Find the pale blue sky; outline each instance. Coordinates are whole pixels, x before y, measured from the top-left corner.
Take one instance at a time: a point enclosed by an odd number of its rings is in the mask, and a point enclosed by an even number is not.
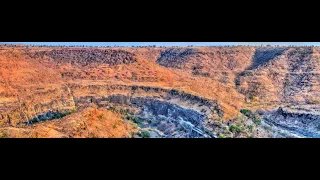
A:
[[[262,45],[260,44],[266,45],[270,44],[271,45],[311,45],[320,46],[320,42],[0,42],[0,43],[5,44],[20,44],[47,45],[78,45],[99,46],[115,46],[113,45],[122,46],[146,46],[150,45],[165,46],[186,46],[190,45],[197,46],[208,46],[215,45],[213,46],[228,45]]]

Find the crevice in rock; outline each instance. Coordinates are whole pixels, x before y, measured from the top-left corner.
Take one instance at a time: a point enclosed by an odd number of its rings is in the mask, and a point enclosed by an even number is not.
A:
[[[60,119],[66,116],[76,112],[76,110],[74,109],[70,110],[66,110],[58,111],[60,110],[53,111],[51,110],[45,113],[40,114],[36,116],[36,117],[29,120],[30,121],[23,122],[23,124],[30,125],[41,122],[45,121],[50,120]]]

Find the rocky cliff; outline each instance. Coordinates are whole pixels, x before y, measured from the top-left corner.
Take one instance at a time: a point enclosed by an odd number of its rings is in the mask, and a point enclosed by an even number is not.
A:
[[[284,109],[276,110],[280,107],[311,107],[318,106],[320,102],[319,54],[320,48],[316,47],[246,47],[242,46],[228,47],[189,47],[167,48],[86,48],[52,47],[10,47],[2,46],[0,50],[0,128],[11,128],[9,132],[17,132],[13,128],[26,128],[41,123],[48,123],[58,119],[68,119],[73,114],[77,114],[95,106],[120,114],[121,118],[141,119],[137,136],[168,137],[265,137],[275,137],[278,132],[288,130],[289,134],[293,131],[308,137],[318,137],[318,116],[308,111],[306,115],[292,113]],[[256,112],[267,110],[273,113],[261,114],[262,125],[250,122],[257,122],[256,116],[246,116],[240,113],[244,109]],[[279,126],[280,130],[276,129],[272,130],[273,126]],[[291,135],[278,135],[282,137],[290,137]],[[150,118],[156,121],[150,122]]]

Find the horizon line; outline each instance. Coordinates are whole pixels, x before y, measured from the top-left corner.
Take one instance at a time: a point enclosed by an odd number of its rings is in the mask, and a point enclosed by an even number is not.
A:
[[[315,47],[313,46],[319,47],[320,43],[318,44],[292,44],[288,45],[284,44],[222,44],[202,45],[154,45],[156,44],[150,45],[101,45],[91,45],[77,44],[79,45],[71,44],[38,44],[14,43],[10,43],[0,42],[0,45],[11,46],[20,46],[43,47],[41,46],[48,47],[80,47],[78,48],[85,47],[102,47],[100,48],[107,47],[134,47],[138,48],[141,47],[151,47],[155,48],[168,47],[238,47],[236,46],[245,47]]]
[[[77,46],[96,47],[153,47],[151,46],[158,47],[176,47],[174,46],[183,47],[197,47],[220,46],[256,46],[254,47],[261,46],[320,46],[320,42],[0,42],[0,44],[20,45],[33,46],[62,46],[73,47]]]

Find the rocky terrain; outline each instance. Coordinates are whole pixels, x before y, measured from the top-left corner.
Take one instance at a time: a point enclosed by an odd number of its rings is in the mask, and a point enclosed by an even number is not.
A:
[[[56,62],[61,63],[67,63],[85,65],[90,65],[91,63],[96,64],[108,64],[112,65],[121,64],[125,64],[132,63],[136,61],[136,59],[133,54],[126,51],[120,50],[112,50],[90,49],[70,49],[65,48],[61,49],[56,49],[44,51],[36,51],[34,52],[30,51],[26,51],[26,54],[30,56],[32,58],[48,58],[52,59]]]
[[[320,107],[319,70],[320,47],[274,47],[270,46],[194,47],[141,47],[137,48],[123,47],[97,47],[93,48],[77,47],[37,47],[0,45],[0,137],[98,137],[167,138],[287,138],[306,137],[315,138],[319,137],[320,121],[318,111]]]

